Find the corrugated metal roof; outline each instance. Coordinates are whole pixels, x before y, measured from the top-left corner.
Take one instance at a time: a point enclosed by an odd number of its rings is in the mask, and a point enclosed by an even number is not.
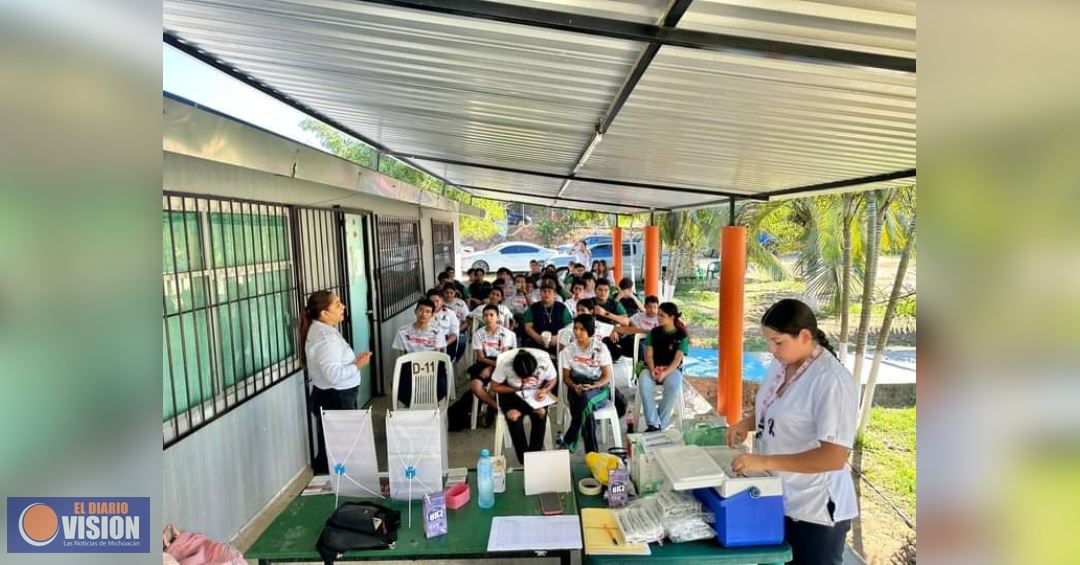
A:
[[[914,58],[916,43],[916,2],[912,0],[695,0],[680,22],[680,28],[796,42],[806,44]]]
[[[705,185],[747,194],[915,167],[915,77],[899,73],[668,47],[663,46],[619,115],[581,172],[590,176],[624,178],[660,183]]]
[[[503,200],[539,201],[564,207],[602,209],[582,202],[611,202],[611,211],[635,212],[643,208],[667,209],[722,198],[720,193],[759,196],[768,192],[915,168],[915,74],[744,51],[702,50],[663,45],[621,108],[612,103],[647,43],[536,26],[347,0],[164,0],[164,31],[296,102],[458,184]],[[903,0],[721,0],[692,2],[678,27],[870,53],[914,57],[914,2]],[[499,4],[511,10],[526,6],[647,25],[656,23],[667,11],[668,1],[504,0]],[[611,107],[618,114],[576,176],[695,189],[691,193],[576,181],[562,188],[595,134],[597,125]],[[501,171],[461,163],[499,166]]]

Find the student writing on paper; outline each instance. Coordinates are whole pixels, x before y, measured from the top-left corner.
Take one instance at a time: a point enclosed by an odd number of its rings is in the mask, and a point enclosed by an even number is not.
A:
[[[516,393],[526,390],[536,390],[535,396],[542,400],[556,384],[556,372],[549,357],[545,353],[520,350],[509,361],[499,364],[493,372],[491,389],[498,394],[498,403],[506,418],[508,430],[519,462],[524,463],[524,453],[528,451],[542,451],[545,431],[547,408],[533,408]],[[527,414],[531,420],[531,431],[527,444],[525,436],[523,418]]]
[[[573,327],[574,339],[560,354],[559,363],[562,370],[562,377],[569,391],[568,397],[571,409],[571,421],[562,440],[572,454],[578,445],[579,435],[584,438],[586,452],[595,452],[599,450],[595,434],[595,424],[593,412],[610,401],[610,382],[612,375],[612,359],[607,347],[593,339],[595,328],[595,320],[592,315],[584,314],[575,318]]]

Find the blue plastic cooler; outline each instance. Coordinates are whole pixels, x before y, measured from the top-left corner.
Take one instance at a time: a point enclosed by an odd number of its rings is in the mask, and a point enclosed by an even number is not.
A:
[[[719,542],[726,547],[737,547],[763,545],[777,545],[784,541],[784,515],[782,495],[762,496],[756,487],[751,487],[724,498],[716,488],[694,489],[693,493],[716,517],[715,528]]]

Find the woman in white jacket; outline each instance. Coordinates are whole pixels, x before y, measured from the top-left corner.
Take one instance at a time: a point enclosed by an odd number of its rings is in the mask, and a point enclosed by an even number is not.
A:
[[[780,476],[783,486],[786,537],[793,550],[793,563],[841,564],[846,534],[853,518],[859,514],[851,473],[844,468],[854,441],[858,408],[857,389],[852,376],[839,361],[809,306],[795,299],[784,299],[771,306],[762,317],[761,325],[771,353],[778,361],[768,373],[757,394],[754,411],[729,430],[728,443],[733,446],[744,441],[751,429],[756,430],[754,453],[736,456],[731,469],[737,473],[772,471]]]
[[[334,410],[355,409],[361,377],[359,369],[369,363],[371,352],[361,352],[358,356],[336,328],[345,317],[345,308],[338,296],[329,291],[318,291],[309,296],[300,328],[300,359],[312,385],[310,406],[316,417],[319,452],[313,464],[315,475],[328,473],[328,465],[320,409]]]

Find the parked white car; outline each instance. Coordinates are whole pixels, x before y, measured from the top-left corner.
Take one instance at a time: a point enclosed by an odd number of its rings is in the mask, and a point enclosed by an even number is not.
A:
[[[516,241],[502,243],[485,250],[470,254],[463,254],[461,262],[464,268],[482,268],[487,272],[492,272],[504,267],[514,272],[528,272],[530,260],[535,259],[545,264],[550,257],[557,255],[555,250],[527,242]]]

